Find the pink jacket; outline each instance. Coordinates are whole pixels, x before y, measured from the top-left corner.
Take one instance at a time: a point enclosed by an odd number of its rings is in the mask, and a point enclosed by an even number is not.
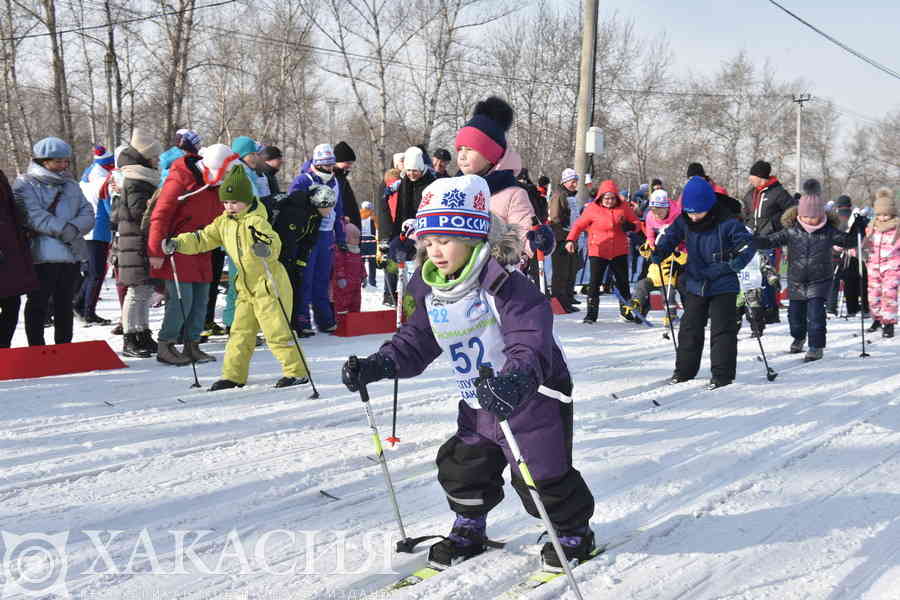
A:
[[[511,186],[492,194],[490,202],[490,211],[503,221],[509,224],[516,225],[520,228],[520,237],[524,246],[524,253],[532,257],[532,251],[526,239],[526,234],[531,228],[534,211],[527,192],[524,188],[517,186]],[[522,168],[522,160],[519,154],[511,149],[507,149],[506,153],[490,172],[506,170],[512,170],[514,176],[518,176]]]
[[[659,219],[649,207],[645,214],[645,226],[644,230],[646,238],[650,246],[655,248],[655,244],[656,238],[662,228],[666,227],[676,220],[682,211],[680,202],[670,202],[669,213],[665,219]]]
[[[867,228],[864,249],[868,254],[867,269],[881,271],[900,271],[900,231],[896,228],[879,232],[871,225]]]

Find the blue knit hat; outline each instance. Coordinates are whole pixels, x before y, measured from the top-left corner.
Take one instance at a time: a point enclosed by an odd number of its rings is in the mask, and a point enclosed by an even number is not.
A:
[[[251,138],[247,136],[241,136],[235,139],[234,139],[231,146],[232,150],[242,158],[251,153],[257,152],[257,143]]]
[[[683,211],[689,213],[697,213],[709,211],[715,204],[717,199],[714,191],[710,184],[703,178],[699,176],[693,176],[686,184],[682,193],[683,205]]]
[[[66,142],[59,138],[55,137],[48,137],[38,141],[33,148],[33,158],[40,159],[69,158],[73,155],[71,148]]]
[[[93,148],[93,153],[94,157],[93,162],[100,165],[109,167],[111,168],[114,164],[114,155],[101,145],[95,145]]]

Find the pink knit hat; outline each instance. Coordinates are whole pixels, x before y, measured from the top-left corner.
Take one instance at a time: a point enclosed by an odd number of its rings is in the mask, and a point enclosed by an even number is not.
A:
[[[820,220],[824,218],[826,214],[825,209],[825,203],[821,196],[821,186],[817,180],[813,179],[809,179],[803,183],[803,194],[799,201],[798,212],[798,216],[803,217],[819,219]]]

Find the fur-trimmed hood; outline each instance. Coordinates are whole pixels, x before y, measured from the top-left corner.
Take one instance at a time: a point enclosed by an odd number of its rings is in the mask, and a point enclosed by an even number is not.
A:
[[[491,247],[491,256],[505,267],[518,265],[522,255],[522,244],[519,227],[505,222],[495,215],[491,213],[491,226],[487,242]],[[417,266],[421,267],[427,258],[427,252],[421,244],[417,244],[416,261]]]
[[[799,207],[795,205],[786,209],[783,213],[781,219],[781,225],[786,229],[798,224],[797,221]],[[839,227],[839,220],[837,215],[833,212],[828,212],[826,215],[828,223],[838,230]]]

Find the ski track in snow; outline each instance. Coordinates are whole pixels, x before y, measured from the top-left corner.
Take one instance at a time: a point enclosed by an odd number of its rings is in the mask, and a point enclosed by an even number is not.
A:
[[[130,369],[0,383],[4,409],[0,416],[0,531],[22,534],[68,531],[66,584],[73,598],[314,599],[363,598],[423,563],[427,543],[413,556],[392,553],[397,531],[361,403],[340,384],[339,368],[347,355],[372,353],[387,336],[344,339],[318,335],[302,342],[322,398],[308,399],[310,388],[271,389],[281,370],[264,346],[255,354],[246,388],[213,394],[189,389],[193,373],[147,360],[127,360]],[[769,326],[763,340],[778,378],[767,383],[757,343],[742,330],[736,383],[710,393],[701,388],[709,374],[706,356],[698,380],[674,386],[649,387],[669,375],[673,364],[671,341],[660,338],[663,330],[621,323],[610,299],[604,296],[597,325],[581,325],[579,313],[555,320],[576,384],[575,463],[597,497],[592,525],[599,539],[616,547],[575,571],[584,596],[591,599],[728,600],[762,599],[893,600],[900,598],[900,379],[898,342],[876,339],[868,359],[859,359],[858,321],[831,320],[825,359],[809,365],[783,351],[791,343],[786,323]],[[399,445],[386,451],[408,535],[445,534],[452,518],[435,475],[435,450],[455,430],[456,404],[447,383],[448,362],[442,357],[421,377],[400,382]],[[489,516],[489,535],[508,544],[390,598],[453,600],[496,598],[538,566],[540,522],[527,516],[509,485],[506,498]],[[215,572],[147,573],[149,563],[138,555],[136,572],[91,574],[98,555],[83,530],[124,531],[106,547],[118,568],[127,565],[144,528],[165,570],[175,558],[172,530],[210,531],[193,548],[204,563],[213,566],[229,548],[228,533],[234,529],[247,548],[274,529],[318,533],[298,544],[272,535],[264,549],[273,573],[254,568],[242,574],[234,557]],[[383,439],[391,433],[392,384],[371,385],[372,407]],[[562,578],[528,595],[535,599],[574,598]],[[76,325],[76,341],[106,335],[115,350],[122,343],[106,329]],[[219,377],[220,362],[197,366],[204,388]],[[115,291],[107,286],[99,313],[110,314]],[[367,292],[363,304],[375,310],[381,293]],[[207,349],[221,361],[225,345],[211,342]],[[20,330],[13,345],[25,343]],[[337,544],[335,530],[347,537]]]

